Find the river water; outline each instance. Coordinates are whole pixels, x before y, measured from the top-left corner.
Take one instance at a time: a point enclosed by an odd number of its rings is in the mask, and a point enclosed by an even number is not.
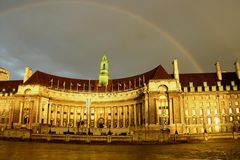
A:
[[[224,142],[212,142],[192,144],[175,144],[153,145],[115,145],[111,144],[107,145],[82,144],[52,143],[29,142],[11,141],[0,141],[0,159],[3,160],[51,160],[51,159],[56,160],[147,160],[170,159],[227,159],[231,160],[236,159],[240,159],[240,141],[233,141],[229,140]]]

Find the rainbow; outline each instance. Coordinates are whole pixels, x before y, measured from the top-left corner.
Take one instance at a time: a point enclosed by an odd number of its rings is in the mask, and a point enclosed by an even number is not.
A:
[[[151,22],[146,19],[135,14],[129,11],[109,5],[101,3],[91,1],[81,0],[82,1],[76,0],[72,0],[64,1],[62,0],[54,1],[47,0],[49,1],[38,1],[32,2],[25,4],[17,6],[14,6],[0,12],[0,16],[6,15],[6,14],[19,11],[20,10],[22,10],[34,7],[42,6],[53,5],[61,3],[69,3],[91,5],[91,6],[100,7],[104,9],[110,10],[114,12],[117,12],[121,14],[126,14],[124,15],[129,16],[145,24],[153,29],[163,36],[177,48],[180,50],[183,55],[187,57],[187,58],[197,70],[199,72],[204,72],[204,69],[198,63],[194,58],[190,52],[180,43],[169,33],[165,31],[157,25]]]

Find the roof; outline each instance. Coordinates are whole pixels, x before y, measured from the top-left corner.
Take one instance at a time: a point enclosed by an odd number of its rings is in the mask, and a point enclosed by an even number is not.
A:
[[[208,86],[216,86],[218,81],[221,81],[221,85],[231,85],[231,81],[234,81],[236,85],[239,85],[240,87],[240,80],[238,78],[236,73],[234,72],[225,72],[227,73],[222,73],[222,80],[218,80],[217,74],[215,73],[199,73],[185,74],[181,74],[179,75],[180,79],[180,84],[181,82],[182,87],[189,86],[189,82],[193,82],[193,86],[203,86],[203,83],[206,82]]]
[[[18,89],[18,86],[24,82],[21,80],[11,80],[9,81],[0,81],[0,92],[9,93],[16,93]]]
[[[143,83],[148,83],[150,79],[167,79],[171,78],[170,76],[164,69],[160,64],[159,66],[148,72],[130,77],[123,78],[119,79],[110,79],[107,87],[103,87],[99,86],[98,80],[75,79],[65,77],[57,76],[53,75],[39,71],[37,71],[23,84],[38,84],[52,88],[56,89],[60,89],[76,91],[85,91],[89,89],[89,82],[91,85],[91,90],[94,91],[113,91],[126,90],[141,87],[145,84]]]

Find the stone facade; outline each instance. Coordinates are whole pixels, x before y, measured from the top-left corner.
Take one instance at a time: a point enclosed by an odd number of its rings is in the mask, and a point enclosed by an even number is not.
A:
[[[109,80],[108,86],[99,87],[98,80],[87,80],[73,79],[51,75],[38,71],[32,74],[30,68],[26,69],[26,75],[23,80],[15,81],[8,80],[4,81],[0,81],[0,113],[1,119],[0,124],[1,130],[8,128],[25,128],[32,129],[35,133],[39,132],[39,128],[46,126],[54,128],[64,128],[75,131],[88,128],[93,129],[97,128],[119,132],[130,132],[138,130],[169,130],[171,134],[177,133],[180,134],[191,134],[223,132],[231,132],[239,130],[240,116],[240,80],[238,75],[239,71],[222,73],[219,65],[217,68],[217,73],[178,74],[177,60],[173,61],[174,74],[169,74],[160,66],[148,72],[136,76],[120,79]],[[237,70],[239,63],[236,61]]]

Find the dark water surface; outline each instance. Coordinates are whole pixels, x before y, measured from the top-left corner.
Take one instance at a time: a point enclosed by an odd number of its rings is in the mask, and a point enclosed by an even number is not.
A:
[[[169,159],[227,159],[231,160],[236,159],[240,159],[240,141],[233,141],[229,140],[224,142],[212,142],[193,144],[176,144],[154,145],[97,145],[74,144],[52,143],[27,142],[13,141],[0,141],[0,160],[6,160],[8,159],[13,160],[67,160],[133,160],[140,160],[144,159],[148,160]]]

